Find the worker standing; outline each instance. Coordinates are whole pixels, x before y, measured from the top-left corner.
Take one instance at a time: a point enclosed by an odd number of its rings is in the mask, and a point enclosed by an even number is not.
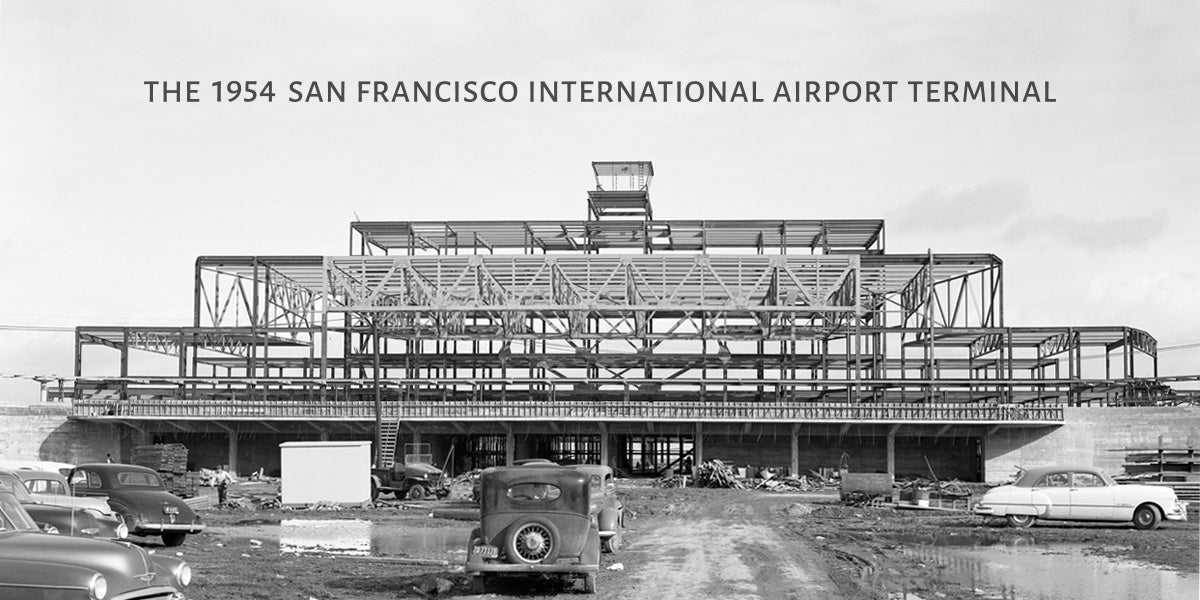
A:
[[[216,484],[218,495],[218,503],[221,505],[225,505],[227,498],[227,490],[233,479],[232,475],[227,470],[227,465],[221,465],[216,476]]]

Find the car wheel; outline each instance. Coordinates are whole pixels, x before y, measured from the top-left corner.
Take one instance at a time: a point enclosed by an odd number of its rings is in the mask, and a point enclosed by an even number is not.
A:
[[[408,500],[422,500],[425,498],[426,492],[425,488],[420,485],[413,485],[409,490],[407,496]]]
[[[485,574],[477,574],[472,576],[470,581],[471,591],[474,594],[485,594],[487,586],[487,579]]]
[[[621,543],[621,532],[619,531],[614,535],[606,539],[602,542],[602,551],[609,553],[615,553],[619,551]]]
[[[1161,521],[1161,517],[1158,511],[1154,506],[1147,504],[1143,504],[1136,509],[1134,514],[1133,521],[1136,528],[1140,530],[1152,530],[1157,529]]]
[[[1027,528],[1032,526],[1036,521],[1036,517],[1031,515],[1006,515],[1006,521],[1009,527],[1018,528]]]
[[[378,486],[374,480],[372,480],[370,490],[370,500],[373,502],[379,499],[380,494]]]
[[[597,593],[596,574],[592,573],[587,573],[584,577],[584,593],[593,594]]]
[[[560,535],[554,524],[547,520],[539,518],[528,518],[517,522],[509,528],[509,533],[506,537],[506,551],[510,561],[523,564],[552,563],[556,560],[560,550]]]
[[[186,537],[186,533],[178,532],[168,532],[161,535],[164,546],[171,547],[176,547],[182,545]]]

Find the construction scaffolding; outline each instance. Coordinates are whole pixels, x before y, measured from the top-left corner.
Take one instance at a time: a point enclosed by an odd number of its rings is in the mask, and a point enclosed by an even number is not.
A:
[[[451,425],[486,422],[858,423],[1033,425],[1062,422],[1061,406],[1169,403],[1172,391],[1157,374],[1156,339],[1131,327],[1018,327],[1004,323],[1004,263],[994,254],[888,254],[882,220],[655,220],[649,194],[653,165],[637,161],[593,163],[597,187],[588,191],[586,221],[351,222],[348,256],[202,256],[195,262],[194,321],[189,327],[78,327],[74,385],[68,389],[78,419],[166,420],[231,421],[341,420],[353,431],[380,431],[384,420]],[[119,351],[119,372],[94,376],[84,359],[94,345]],[[138,358],[147,353],[173,357],[169,367],[142,368]]]

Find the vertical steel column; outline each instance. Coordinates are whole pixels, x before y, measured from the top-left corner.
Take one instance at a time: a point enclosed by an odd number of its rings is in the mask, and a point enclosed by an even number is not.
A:
[[[698,467],[704,461],[703,440],[703,429],[701,421],[695,424],[695,429],[693,446],[694,458],[694,465]]]
[[[373,315],[371,321],[371,327],[373,354],[374,413],[375,427],[374,443],[375,468],[383,468],[381,448],[382,440],[382,408],[380,382],[380,355],[379,342],[376,319]]]

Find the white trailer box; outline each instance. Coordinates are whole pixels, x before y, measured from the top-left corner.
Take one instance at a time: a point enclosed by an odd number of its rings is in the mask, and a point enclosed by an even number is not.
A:
[[[286,505],[305,505],[325,502],[340,504],[363,504],[370,501],[371,441],[294,441],[281,443],[281,504]]]

